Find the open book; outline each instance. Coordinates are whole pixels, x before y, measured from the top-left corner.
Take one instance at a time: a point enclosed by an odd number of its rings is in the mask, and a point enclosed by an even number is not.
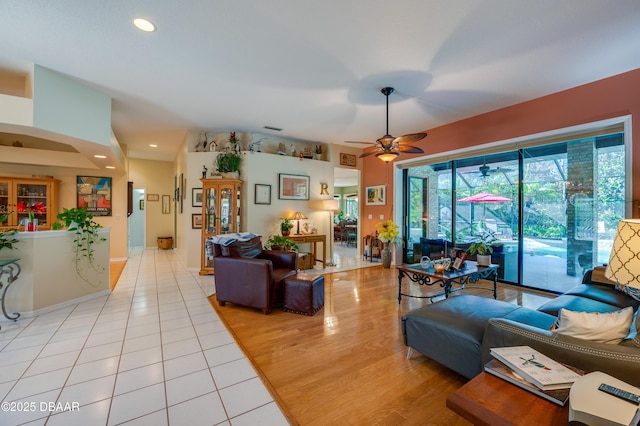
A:
[[[490,353],[493,357],[504,363],[519,375],[542,390],[562,389],[569,388],[581,375],[535,350],[528,346],[517,346],[513,347],[491,348]]]

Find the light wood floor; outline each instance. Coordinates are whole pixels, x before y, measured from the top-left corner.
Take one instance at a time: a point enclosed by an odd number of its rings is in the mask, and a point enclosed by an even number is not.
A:
[[[126,260],[121,261],[114,261],[110,262],[110,289],[112,292],[115,288],[119,278],[126,264]]]
[[[407,348],[403,344],[400,323],[404,313],[428,303],[428,299],[403,299],[400,305],[397,300],[397,271],[375,267],[325,275],[325,307],[312,317],[288,313],[275,309],[268,317],[259,311],[230,304],[220,308],[212,295],[210,301],[250,359],[291,423],[295,425],[426,425],[461,425],[469,423],[445,407],[446,397],[466,382],[465,378],[415,352],[411,360],[406,359]],[[517,290],[500,285],[499,299],[535,308],[545,302],[550,296]],[[463,292],[493,297],[489,291],[467,289]],[[414,291],[424,294],[438,290],[415,285]]]

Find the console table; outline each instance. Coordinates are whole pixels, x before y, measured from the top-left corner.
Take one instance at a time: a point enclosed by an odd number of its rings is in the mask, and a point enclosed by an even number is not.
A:
[[[13,315],[8,314],[5,307],[5,299],[7,291],[13,282],[16,281],[21,271],[20,265],[17,263],[20,259],[15,258],[13,259],[0,259],[0,289],[4,288],[1,299],[1,306],[3,314],[7,319],[15,321],[20,317],[20,313],[13,313]],[[6,284],[3,284],[2,278],[7,275]]]
[[[303,243],[310,243],[312,247],[313,264],[319,262],[323,264],[323,268],[326,267],[326,235],[320,234],[296,234],[294,235],[290,235],[286,237],[294,241],[298,244]],[[322,260],[318,260],[316,253],[317,253],[317,248],[316,246],[318,242],[322,243],[322,251],[323,255]]]
[[[453,270],[441,272],[435,272],[433,265],[426,269],[422,268],[420,264],[404,264],[397,266],[398,272],[398,301],[400,304],[402,296],[418,298],[429,298],[431,302],[437,297],[444,295],[448,298],[450,293],[464,289],[465,286],[490,290],[493,290],[494,299],[497,299],[497,273],[498,265],[492,264],[488,267],[478,266],[475,261],[466,261],[460,270]],[[423,285],[431,286],[437,284],[445,290],[435,295],[423,296],[419,296],[402,293],[402,281],[405,276],[411,281]],[[492,288],[469,285],[490,277],[494,280]],[[458,288],[452,289],[454,283],[460,286]]]
[[[562,407],[486,372],[482,372],[447,398],[446,406],[453,411],[475,425],[495,426],[510,425],[568,425],[568,402]]]

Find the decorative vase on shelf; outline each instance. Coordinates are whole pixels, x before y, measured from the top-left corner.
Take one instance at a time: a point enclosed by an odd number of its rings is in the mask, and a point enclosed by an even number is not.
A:
[[[34,218],[35,219],[30,219],[26,218],[22,220],[22,224],[24,227],[24,231],[27,232],[33,232],[37,231],[38,227],[38,219]]]
[[[383,247],[381,251],[381,257],[383,268],[390,268],[391,265],[392,255],[389,242],[383,242]]]

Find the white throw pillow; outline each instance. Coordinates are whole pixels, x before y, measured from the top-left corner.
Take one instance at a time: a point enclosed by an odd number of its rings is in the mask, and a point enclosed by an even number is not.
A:
[[[561,309],[558,321],[558,326],[554,331],[558,333],[586,340],[600,342],[610,344],[618,344],[629,334],[630,328],[634,313],[632,307],[628,307],[621,310],[609,313],[585,312],[576,312],[565,309]]]

